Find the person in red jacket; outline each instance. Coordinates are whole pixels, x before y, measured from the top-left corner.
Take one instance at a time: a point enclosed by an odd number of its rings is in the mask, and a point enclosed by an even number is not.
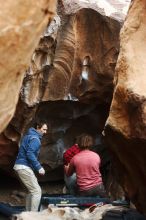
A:
[[[90,135],[86,135],[81,137],[79,144],[79,148],[82,150],[72,158],[70,162],[66,167],[65,165],[65,172],[67,176],[71,176],[74,173],[76,173],[77,179],[77,183],[78,191],[79,195],[84,196],[94,196],[98,195],[102,197],[106,197],[106,193],[104,187],[101,174],[100,171],[100,165],[101,161],[99,155],[96,153],[88,149],[93,145],[93,139]]]
[[[70,162],[73,157],[81,151],[81,150],[78,145],[79,137],[77,137],[76,140],[77,143],[76,143],[64,152],[63,157],[63,159],[64,167],[69,165]],[[64,171],[64,178],[66,189],[69,194],[75,195],[77,190],[76,178],[76,174],[74,173],[70,176],[66,176],[66,174]]]
[[[64,152],[63,157],[64,166],[65,165],[67,165],[71,162],[70,161],[73,157],[74,156],[81,151],[81,150],[78,145],[77,143],[75,144]]]

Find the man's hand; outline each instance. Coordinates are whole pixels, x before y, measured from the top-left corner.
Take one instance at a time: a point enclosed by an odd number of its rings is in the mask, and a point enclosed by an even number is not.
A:
[[[105,133],[103,129],[102,134],[104,137],[105,135]]]
[[[40,168],[38,172],[39,172],[40,175],[45,175],[45,171],[43,167],[41,168]]]

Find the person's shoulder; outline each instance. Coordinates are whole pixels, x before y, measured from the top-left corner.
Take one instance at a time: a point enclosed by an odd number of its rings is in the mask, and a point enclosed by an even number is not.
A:
[[[82,153],[82,151],[80,151],[74,155],[73,158],[75,159],[80,158],[80,157]]]
[[[90,151],[90,155],[91,154],[94,156],[99,158],[99,154],[93,151]]]
[[[79,148],[78,144],[73,144],[75,145],[72,145],[69,149]]]
[[[29,141],[35,143],[33,142],[37,143],[41,143],[40,142],[39,136],[38,138],[36,135],[29,135]]]
[[[78,150],[79,148],[80,147],[76,144],[73,145],[64,152],[65,153],[71,152],[75,150]]]

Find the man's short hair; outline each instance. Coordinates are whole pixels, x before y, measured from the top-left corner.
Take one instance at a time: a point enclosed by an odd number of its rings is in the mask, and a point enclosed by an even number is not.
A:
[[[43,128],[41,127],[45,124],[48,126],[46,122],[47,121],[35,121],[34,126],[35,129],[38,129]]]

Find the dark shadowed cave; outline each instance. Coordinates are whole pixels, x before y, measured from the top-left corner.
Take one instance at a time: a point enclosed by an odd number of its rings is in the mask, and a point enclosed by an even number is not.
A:
[[[18,116],[17,111],[20,111],[19,105],[17,106],[17,110],[15,115],[10,123],[0,137],[1,144],[0,146],[1,150],[0,151],[3,152],[0,162],[1,169],[8,172],[8,166],[11,171],[17,152],[19,140],[21,135],[24,134],[27,129],[33,125],[34,120],[41,120],[45,121],[49,124],[50,130],[45,136],[43,140],[40,155],[41,162],[47,171],[47,173],[44,178],[44,180],[41,176],[41,181],[48,181],[63,180],[63,163],[62,159],[64,151],[74,144],[75,137],[76,137],[83,133],[88,133],[93,136],[95,141],[95,145],[94,150],[100,154],[103,159],[103,164],[106,164],[109,160],[106,156],[106,152],[105,148],[101,147],[103,144],[101,132],[102,132],[109,112],[109,104],[102,105],[90,104],[82,103],[78,101],[51,101],[49,102],[42,102],[37,109],[34,117],[32,121],[29,117],[32,113],[32,108],[27,108],[23,113],[23,118]],[[23,132],[20,136],[20,132]]]

